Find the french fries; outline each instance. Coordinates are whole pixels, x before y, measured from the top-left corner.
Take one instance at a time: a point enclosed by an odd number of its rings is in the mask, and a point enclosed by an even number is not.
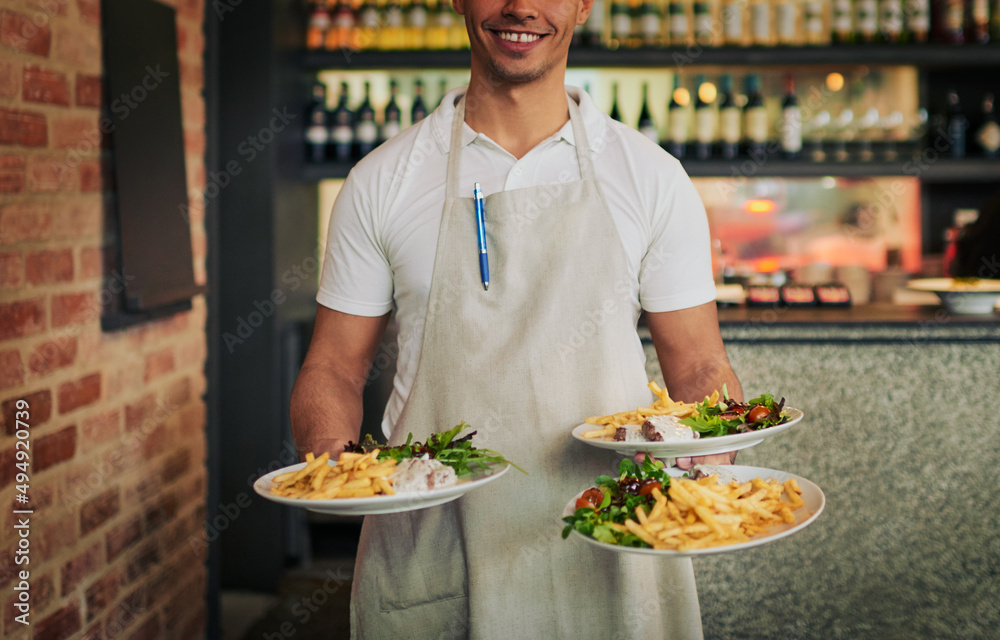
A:
[[[378,460],[379,449],[363,454],[347,452],[341,454],[336,466],[330,466],[328,452],[316,457],[311,453],[306,455],[307,465],[300,470],[281,474],[273,479],[271,492],[279,496],[313,500],[364,497],[395,494],[390,477],[396,466],[396,459]]]
[[[602,428],[587,431],[582,434],[584,438],[612,437],[618,428],[627,424],[641,425],[647,417],[655,415],[674,415],[682,418],[690,416],[695,410],[695,404],[672,401],[666,389],[661,389],[655,381],[649,381],[648,388],[657,396],[657,400],[648,406],[604,416],[586,418],[586,424],[602,425]],[[710,399],[712,405],[719,400],[717,390]]]
[[[765,481],[759,478],[743,484],[735,482],[723,485],[717,484],[717,476],[713,475],[699,480],[672,479],[665,497],[657,488],[652,491],[656,503],[647,515],[642,507],[637,507],[635,519],[626,520],[625,525],[628,530],[655,549],[685,551],[748,541],[751,535],[765,531],[772,525],[795,522],[793,511],[804,506],[801,496],[802,492],[794,478],[781,483],[775,480]]]

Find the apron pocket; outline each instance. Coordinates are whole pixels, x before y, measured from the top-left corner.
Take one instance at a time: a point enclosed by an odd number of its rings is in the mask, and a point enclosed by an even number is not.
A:
[[[457,522],[458,514],[454,503],[400,514],[372,516],[373,533],[378,543],[370,556],[380,558],[375,576],[381,611],[389,612],[452,600],[461,601],[450,603],[449,608],[461,604],[463,620],[467,615],[467,580],[464,547]]]

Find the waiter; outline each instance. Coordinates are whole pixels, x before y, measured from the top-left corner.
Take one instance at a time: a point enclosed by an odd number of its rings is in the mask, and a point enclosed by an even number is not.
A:
[[[457,11],[464,15],[471,42],[470,87],[450,92],[431,116],[382,145],[352,170],[333,208],[313,339],[294,389],[290,414],[298,449],[339,453],[347,441],[359,438],[363,387],[392,310],[400,341],[397,373],[382,425],[391,445],[402,443],[410,432],[418,441],[465,420],[478,430],[475,445],[498,450],[524,468],[444,506],[365,518],[352,591],[353,638],[701,638],[701,623],[691,561],[619,554],[560,538],[562,510],[568,499],[618,462],[606,452],[574,442],[569,432],[584,419],[651,403],[636,322],[644,309],[668,390],[675,399],[696,401],[725,385],[740,400],[740,388],[722,345],[715,307],[707,222],[701,201],[678,162],[637,132],[605,116],[581,90],[563,85],[573,27],[586,21],[593,0],[453,0]],[[473,187],[478,181],[484,193],[489,283],[481,272]],[[700,461],[731,462],[730,453]]]

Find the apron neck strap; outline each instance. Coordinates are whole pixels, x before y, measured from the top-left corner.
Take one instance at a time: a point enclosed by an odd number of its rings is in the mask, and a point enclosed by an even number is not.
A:
[[[452,198],[460,197],[459,172],[459,160],[462,148],[462,135],[464,120],[466,96],[463,96],[456,105],[452,123],[447,170],[446,197]],[[595,175],[590,150],[589,139],[583,125],[583,119],[576,101],[567,94],[567,101],[569,110],[570,120],[573,130],[581,180],[593,180]]]

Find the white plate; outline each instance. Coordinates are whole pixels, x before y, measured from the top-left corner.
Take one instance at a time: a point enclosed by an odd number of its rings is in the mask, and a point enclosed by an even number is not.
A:
[[[640,451],[644,451],[655,457],[703,456],[748,448],[791,427],[801,421],[803,417],[802,411],[792,408],[786,407],[782,410],[789,418],[788,422],[760,430],[722,436],[699,438],[691,440],[654,442],[617,442],[608,437],[598,438],[584,438],[582,433],[601,428],[597,425],[585,423],[573,428],[572,435],[575,439],[595,447],[612,450],[624,455],[631,456]]]
[[[301,469],[307,463],[299,463],[262,476],[253,485],[255,492],[267,499],[286,505],[305,508],[315,512],[340,515],[370,515],[405,512],[439,505],[452,501],[473,490],[497,479],[508,471],[509,465],[499,465],[486,469],[478,469],[469,475],[459,478],[457,484],[444,488],[418,492],[404,493],[389,496],[383,495],[364,498],[350,498],[319,500],[311,500],[278,496],[271,493],[272,479],[280,474]],[[329,466],[336,466],[332,461]]]
[[[756,467],[734,465],[729,467],[741,483],[759,477],[765,480],[774,479],[783,482],[790,478],[795,478],[802,491],[803,507],[792,512],[796,519],[795,524],[783,524],[775,525],[765,532],[755,534],[746,542],[687,551],[661,550],[646,548],[627,547],[600,542],[575,530],[571,532],[579,538],[589,543],[608,550],[621,553],[633,553],[658,556],[685,557],[718,554],[746,549],[767,544],[788,536],[804,528],[816,520],[825,507],[825,496],[818,486],[805,478],[786,472]],[[572,515],[575,511],[575,502],[582,495],[582,491],[568,502],[563,513],[563,517]],[[674,478],[686,472],[671,468],[668,472]]]
[[[980,279],[973,285],[957,284],[950,278],[931,278],[910,281],[907,285],[909,289],[936,293],[950,312],[957,314],[989,314],[1000,297],[1000,280]]]

